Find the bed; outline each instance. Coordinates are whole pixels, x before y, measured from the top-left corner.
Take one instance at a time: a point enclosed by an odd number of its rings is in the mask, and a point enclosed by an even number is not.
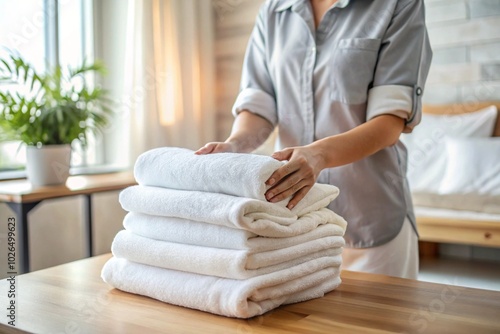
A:
[[[427,207],[416,205],[415,210],[420,237],[421,245],[421,255],[426,256],[437,256],[437,243],[452,243],[491,247],[500,247],[500,214],[472,211],[458,210],[435,207]],[[441,115],[460,114],[471,113],[488,106],[495,105],[500,113],[500,102],[482,102],[480,103],[469,103],[450,105],[425,105],[423,112],[426,114]],[[498,115],[494,124],[493,137],[500,137],[500,115]]]

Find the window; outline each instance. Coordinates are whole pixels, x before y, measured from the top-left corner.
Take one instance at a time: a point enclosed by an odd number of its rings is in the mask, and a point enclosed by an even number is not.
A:
[[[63,66],[76,66],[84,60],[93,61],[92,24],[92,1],[84,0],[24,0],[20,1],[0,0],[0,52],[0,56],[4,57],[10,50],[18,52],[38,69],[43,71],[48,66],[59,64]],[[23,170],[25,162],[25,148],[18,142],[0,143],[0,171]],[[77,145],[73,145],[72,166],[86,166],[100,164],[97,144],[90,138],[88,148],[84,151]],[[2,89],[15,89],[15,84],[3,86]]]
[[[0,55],[3,59],[9,50],[16,50],[22,55],[39,70],[43,70],[45,67],[43,55],[45,51],[44,40],[44,4],[43,0],[32,0],[20,1],[0,0],[0,29],[3,33],[0,36]],[[0,144],[0,170],[9,170],[22,169],[25,163],[25,152],[24,148],[20,146],[19,142],[7,142]],[[15,89],[15,85],[8,85],[1,88]]]

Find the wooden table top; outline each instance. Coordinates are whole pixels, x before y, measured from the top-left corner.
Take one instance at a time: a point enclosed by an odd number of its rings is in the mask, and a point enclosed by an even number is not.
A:
[[[385,332],[400,333],[500,333],[500,292],[429,283],[370,274],[342,271],[343,282],[339,288],[322,298],[281,307],[264,315],[247,320],[228,318],[164,303],[145,297],[127,293],[111,288],[100,279],[101,267],[111,255],[107,254],[23,275],[17,277],[17,318],[16,329],[6,325],[8,320],[4,315],[0,316],[0,333],[19,333],[25,331],[39,333],[254,333],[377,333]],[[0,280],[0,308],[6,313],[8,284],[7,280]]]
[[[23,203],[40,201],[46,199],[99,192],[118,190],[136,184],[134,177],[132,172],[119,172],[117,173],[98,174],[92,175],[70,176],[65,185],[57,186],[50,186],[35,188],[32,187],[29,181],[25,179],[20,180],[0,181],[0,201],[6,202]]]

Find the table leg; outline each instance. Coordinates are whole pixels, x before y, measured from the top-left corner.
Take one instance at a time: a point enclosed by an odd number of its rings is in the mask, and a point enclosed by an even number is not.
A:
[[[85,210],[84,217],[85,215],[84,226],[86,238],[87,243],[86,248],[87,257],[92,257],[93,255],[93,243],[92,220],[92,198],[91,194],[86,194],[85,196],[84,194],[85,200]]]
[[[21,274],[29,272],[30,267],[29,250],[29,242],[28,219],[28,213],[40,203],[40,201],[35,202],[27,203],[6,203],[15,213],[17,217],[16,230],[16,238],[21,246],[17,248],[18,258],[17,273]]]

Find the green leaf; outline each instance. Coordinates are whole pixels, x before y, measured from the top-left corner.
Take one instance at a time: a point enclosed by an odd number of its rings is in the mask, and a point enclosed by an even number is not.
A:
[[[19,71],[22,65],[23,61],[19,59],[12,57],[12,58],[14,62],[15,68],[16,78],[19,78]]]
[[[24,78],[24,83],[27,83],[28,78],[29,74],[29,68],[24,68],[25,73]]]
[[[7,62],[5,61],[7,60],[1,59],[0,60],[2,62],[9,72],[12,72],[11,68]]]

